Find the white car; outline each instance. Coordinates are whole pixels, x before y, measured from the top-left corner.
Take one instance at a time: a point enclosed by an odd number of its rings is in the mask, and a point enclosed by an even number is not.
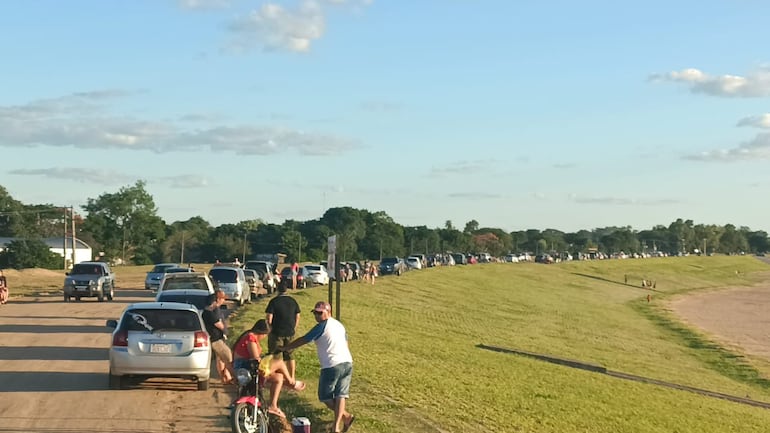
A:
[[[204,290],[211,294],[215,292],[213,284],[209,276],[202,272],[185,272],[181,273],[168,273],[162,278],[158,288],[158,292],[161,292],[165,290],[175,290],[179,289],[190,290]]]
[[[321,264],[315,265],[310,264],[303,267],[308,271],[310,281],[314,284],[323,285],[327,285],[329,282],[329,278],[330,278],[325,266]]]
[[[195,381],[198,390],[208,390],[212,354],[209,337],[198,309],[192,305],[170,302],[148,302],[133,304],[127,307],[119,321],[109,319],[105,325],[114,330],[109,351],[109,388],[118,389],[123,387],[126,377],[171,377],[189,379]]]
[[[416,256],[411,256],[407,257],[406,262],[407,266],[411,269],[422,269],[422,262],[420,257]]]

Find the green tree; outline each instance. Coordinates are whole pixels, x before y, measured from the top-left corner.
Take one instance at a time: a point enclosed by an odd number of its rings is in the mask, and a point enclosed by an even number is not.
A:
[[[379,211],[374,213],[365,213],[366,234],[360,241],[361,258],[370,259],[377,259],[387,256],[402,256],[404,253],[404,230],[402,226],[398,224],[388,215],[384,211]]]
[[[153,262],[153,257],[157,255],[157,250],[165,237],[165,223],[157,214],[157,210],[153,198],[145,189],[145,181],[137,181],[135,185],[121,188],[117,193],[111,193],[103,194],[96,199],[90,198],[82,209],[88,213],[83,225],[83,230],[91,233],[96,240],[100,243],[108,259],[115,259],[120,258],[122,263],[148,264]]]
[[[49,247],[41,239],[22,239],[10,242],[5,250],[0,255],[0,263],[4,263],[4,266],[10,267],[15,269],[32,268],[61,269],[63,257],[50,251]]]
[[[357,209],[350,207],[329,208],[321,218],[321,223],[328,227],[333,233],[337,235],[337,255],[341,261],[359,258],[358,247],[358,241],[362,239],[366,236],[367,226],[365,219],[365,213]]]

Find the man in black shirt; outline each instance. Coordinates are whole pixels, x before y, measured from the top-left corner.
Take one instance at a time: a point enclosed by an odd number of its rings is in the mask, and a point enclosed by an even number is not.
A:
[[[212,350],[216,355],[217,361],[217,369],[223,383],[232,383],[234,379],[235,375],[233,368],[233,360],[232,351],[226,343],[226,328],[221,315],[221,306],[226,302],[226,295],[222,290],[217,290],[215,294],[211,295],[209,299],[210,303],[202,312],[202,317],[210,338]]]
[[[271,330],[268,336],[268,352],[273,353],[277,349],[286,345],[293,340],[300,318],[300,308],[296,300],[289,296],[286,291],[287,287],[283,284],[278,287],[278,295],[270,300],[266,308],[266,317],[267,321],[271,326]],[[292,378],[294,377],[296,366],[296,362],[291,355],[291,351],[283,352],[283,359]]]

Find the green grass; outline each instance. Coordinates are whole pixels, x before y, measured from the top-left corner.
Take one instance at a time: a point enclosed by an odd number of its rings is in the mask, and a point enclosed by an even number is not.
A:
[[[666,299],[692,291],[758,283],[770,267],[751,257],[690,257],[678,258],[563,263],[558,265],[498,264],[431,269],[378,279],[376,286],[354,283],[343,284],[341,318],[348,330],[355,365],[350,410],[357,415],[355,432],[464,432],[474,430],[498,432],[727,432],[770,431],[770,411],[658,386],[632,382],[523,357],[478,349],[480,343],[542,353],[603,365],[609,369],[758,400],[770,401],[770,363],[724,349],[697,331],[683,326],[666,308]],[[327,423],[332,417],[316,400],[314,389],[319,371],[313,345],[297,350],[298,376],[308,379],[310,387],[303,394],[285,394],[281,403],[288,416],[309,416],[315,427]],[[240,310],[231,322],[235,330],[245,329],[264,314],[265,301]],[[327,298],[326,288],[312,288],[293,294],[307,313],[315,301]],[[642,278],[656,280],[655,292],[640,288]],[[313,318],[304,313],[300,327],[303,333],[313,325]],[[647,303],[646,294],[652,293],[652,303]]]

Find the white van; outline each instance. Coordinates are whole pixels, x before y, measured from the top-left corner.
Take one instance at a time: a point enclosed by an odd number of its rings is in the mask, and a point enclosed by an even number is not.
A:
[[[222,290],[226,295],[228,300],[235,301],[238,305],[242,305],[249,299],[250,293],[250,288],[242,268],[227,266],[215,266],[209,270],[208,275],[214,285],[214,289]]]

